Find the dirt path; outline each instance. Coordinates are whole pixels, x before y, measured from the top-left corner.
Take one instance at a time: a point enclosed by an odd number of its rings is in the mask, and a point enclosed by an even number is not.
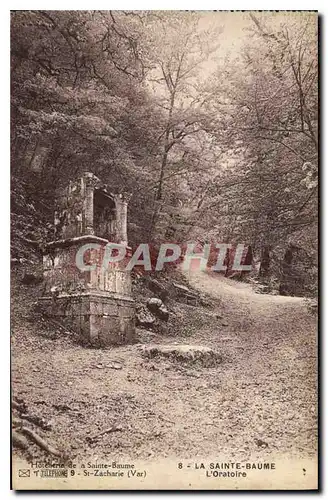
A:
[[[315,451],[316,390],[317,354],[317,331],[316,318],[309,313],[305,300],[298,297],[272,296],[256,294],[249,284],[232,281],[217,274],[193,271],[186,276],[193,287],[214,297],[227,320],[226,335],[215,339],[225,354],[226,364],[225,380],[229,385],[229,376],[234,393],[232,397],[235,405],[241,402],[247,409],[240,419],[245,420],[245,415],[251,415],[250,426],[261,438],[285,452],[302,453]],[[206,342],[213,344],[213,337]]]
[[[104,459],[165,457],[211,457],[220,455],[231,458],[246,459],[262,459],[279,454],[297,457],[312,457],[316,451],[316,319],[309,314],[303,299],[258,295],[253,293],[249,286],[216,276],[194,272],[189,277],[191,285],[211,295],[216,305],[213,310],[171,303],[171,315],[180,320],[175,338],[139,331],[140,342],[164,343],[201,344],[214,348],[222,354],[223,362],[215,368],[201,368],[190,365],[185,366],[165,360],[148,360],[143,358],[138,345],[134,345],[106,350],[86,349],[76,345],[68,338],[41,338],[37,325],[21,320],[13,325],[13,393],[24,398],[32,412],[52,421],[54,430],[42,433],[50,442],[70,455],[83,460],[87,456]],[[113,425],[121,425],[121,431],[107,434],[91,443],[88,438]],[[112,360],[120,361],[121,369],[112,369]],[[42,457],[42,452],[34,446],[33,457]]]

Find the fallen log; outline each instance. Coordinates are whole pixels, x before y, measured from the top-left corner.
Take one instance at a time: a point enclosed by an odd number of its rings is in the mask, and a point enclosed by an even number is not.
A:
[[[16,447],[20,448],[24,450],[28,449],[29,446],[28,443],[27,439],[23,436],[21,435],[17,432],[13,430],[12,433],[12,445]]]
[[[20,412],[23,413],[25,413],[27,409],[25,403],[17,403],[16,401],[12,401],[12,408],[16,409]]]
[[[34,415],[31,415],[26,413],[22,413],[21,416],[21,418],[30,422],[34,424],[44,430],[51,430],[52,428],[51,424],[44,419],[43,417],[39,417]]]
[[[64,454],[55,448],[47,443],[43,438],[41,438],[38,434],[27,427],[23,426],[21,429],[21,432],[28,436],[41,448],[51,454],[55,456],[60,457]]]
[[[122,430],[122,427],[120,426],[113,426],[97,434],[92,437],[87,437],[87,441],[90,443],[92,443],[98,439],[100,437],[106,434]]]

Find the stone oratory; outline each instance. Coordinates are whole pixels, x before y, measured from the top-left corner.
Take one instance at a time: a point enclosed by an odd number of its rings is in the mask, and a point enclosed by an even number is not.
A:
[[[98,347],[125,344],[133,341],[135,333],[135,307],[131,292],[131,273],[125,270],[126,260],[111,263],[104,269],[102,265],[105,248],[109,242],[123,244],[127,249],[127,257],[129,253],[127,234],[127,210],[129,195],[110,193],[105,185],[93,174],[88,172],[74,182],[70,182],[68,186],[58,194],[55,216],[55,239],[45,245],[43,264],[45,283],[43,295],[39,300],[43,310],[47,315],[55,317],[79,335],[80,344]],[[90,265],[88,270],[81,271],[76,263],[77,252],[85,245],[90,245],[90,249],[84,253],[84,264]],[[91,248],[94,244],[98,249]]]

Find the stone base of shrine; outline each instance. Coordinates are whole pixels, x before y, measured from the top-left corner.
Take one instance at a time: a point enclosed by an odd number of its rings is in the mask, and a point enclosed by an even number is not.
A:
[[[40,308],[45,315],[56,319],[66,326],[70,330],[77,333],[80,344],[85,346],[102,347],[125,344],[134,342],[135,336],[135,305],[133,299],[126,297],[112,296],[105,292],[93,292],[78,294],[60,294],[47,297],[40,297],[39,302]]]

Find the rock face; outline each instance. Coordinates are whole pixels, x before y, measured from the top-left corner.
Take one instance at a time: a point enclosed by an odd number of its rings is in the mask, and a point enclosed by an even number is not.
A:
[[[167,309],[161,299],[155,298],[149,298],[147,302],[147,308],[157,317],[161,320],[166,321],[167,321],[169,317],[169,313]]]
[[[214,367],[222,362],[222,358],[219,353],[206,346],[190,345],[150,345],[148,346],[141,346],[140,348],[143,356],[150,359],[159,358],[167,358],[171,361],[195,365],[199,365],[203,367]]]

